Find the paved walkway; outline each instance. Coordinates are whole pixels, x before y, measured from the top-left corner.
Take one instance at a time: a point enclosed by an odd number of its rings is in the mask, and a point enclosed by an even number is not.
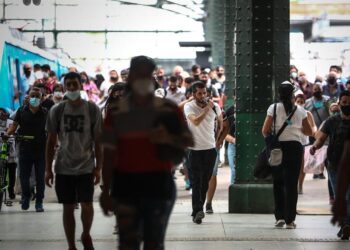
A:
[[[189,193],[184,191],[179,191],[179,196],[170,221],[166,239],[166,249],[188,249],[199,250],[214,249],[227,250],[231,249],[244,250],[275,250],[279,249],[288,250],[341,250],[350,249],[350,242],[339,241],[335,236],[338,229],[330,225],[330,216],[320,216],[300,215],[297,219],[298,226],[296,230],[275,229],[273,226],[274,220],[273,215],[234,214],[227,214],[227,202],[224,198],[227,189],[225,185],[228,169],[220,169],[218,196],[214,204],[215,214],[206,216],[201,226],[191,223]],[[39,250],[48,249],[52,250],[61,249],[67,249],[61,221],[61,206],[51,201],[45,207],[47,212],[39,214],[34,212],[33,204],[28,212],[21,211],[18,204],[4,209],[0,215],[0,249],[18,249]],[[112,233],[114,218],[107,218],[103,216],[97,202],[94,202],[96,213],[92,233],[95,243],[95,249],[116,249],[116,237]],[[315,186],[325,186],[325,181],[310,181],[305,187],[305,199],[314,192],[310,187]],[[305,206],[319,203],[320,201],[308,201],[304,201]],[[327,194],[319,196],[327,198],[321,205],[328,206]],[[77,236],[80,236],[81,230],[80,223],[77,223]],[[182,179],[178,177],[179,189],[182,189]],[[83,248],[78,242],[78,250]],[[77,219],[80,211],[76,210]],[[53,197],[48,197],[49,200],[53,201]]]

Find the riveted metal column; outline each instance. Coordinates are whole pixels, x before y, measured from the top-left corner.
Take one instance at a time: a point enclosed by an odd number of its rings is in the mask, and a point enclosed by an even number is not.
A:
[[[237,2],[236,0],[225,0],[224,10],[225,10],[224,14],[225,18],[224,17],[225,23],[224,35],[225,41],[225,54],[224,61],[226,81],[226,93],[227,99],[225,103],[225,108],[226,108],[232,105],[234,100],[235,90],[236,86],[235,85],[235,47],[234,45],[235,41],[235,17],[236,13],[235,10]]]
[[[212,64],[213,66],[222,65],[224,62],[224,55],[225,43],[223,38],[224,36],[224,4],[225,0],[216,0],[214,1],[209,1],[206,3],[208,6],[208,11],[206,19],[204,26],[205,32],[205,37],[206,41],[210,41],[212,46],[211,45]]]
[[[235,13],[235,43],[236,49],[235,57],[236,107],[237,114],[236,125],[237,132],[236,169],[236,183],[229,188],[229,212],[236,213],[268,213],[273,212],[273,201],[272,184],[255,180],[252,174],[257,157],[263,146],[263,141],[261,130],[268,106],[274,101],[276,85],[288,76],[289,60],[289,0],[236,0]]]

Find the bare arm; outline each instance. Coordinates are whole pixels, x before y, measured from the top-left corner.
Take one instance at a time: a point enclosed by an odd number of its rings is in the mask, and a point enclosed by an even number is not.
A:
[[[55,152],[55,147],[57,144],[57,133],[48,133],[48,135],[46,147],[46,154],[45,158],[46,162],[45,180],[46,184],[48,187],[52,187],[53,183],[53,179],[54,179],[53,175],[52,166],[53,161]]]
[[[218,119],[218,131],[217,136],[218,134],[217,141],[219,137],[222,132],[223,128],[223,116],[224,115],[220,114],[217,119]]]
[[[315,121],[311,112],[307,111],[307,113],[308,117],[307,117],[309,122],[311,126],[313,135],[311,136],[315,137],[317,132],[317,127]]]
[[[313,145],[314,148],[317,149],[321,148],[324,144],[327,139],[328,135],[322,132],[323,131],[318,131],[316,140]]]
[[[309,136],[313,136],[314,132],[313,134],[313,129],[308,119],[309,118],[304,118],[302,122],[302,131],[304,135]]]
[[[109,194],[110,193],[111,185],[111,178],[113,175],[113,164],[115,157],[115,150],[109,147],[103,147],[103,151],[102,149],[103,155],[102,173],[103,187],[103,191],[105,194]]]
[[[262,129],[262,133],[264,137],[266,137],[270,134],[273,121],[273,117],[271,116],[267,116],[264,122],[263,128]]]
[[[224,120],[226,121],[223,121],[223,127],[221,132],[218,137],[216,145],[217,145],[217,148],[220,148],[222,146],[223,142],[224,141],[226,137],[229,132],[230,129],[228,120]]]
[[[235,144],[236,142],[236,138],[229,134],[228,133],[225,139],[226,141],[232,144]]]
[[[13,122],[8,129],[7,132],[8,135],[13,135],[16,131],[18,127],[18,123],[17,122]]]

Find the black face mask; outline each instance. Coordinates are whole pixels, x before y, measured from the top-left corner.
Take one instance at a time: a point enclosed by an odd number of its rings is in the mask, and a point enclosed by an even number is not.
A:
[[[194,75],[193,77],[195,81],[198,81],[199,79],[199,75]]]
[[[30,77],[31,74],[31,70],[24,70],[24,73],[27,78]]]
[[[159,81],[163,80],[164,76],[157,76],[157,78]]]
[[[110,81],[113,82],[117,82],[118,81],[118,77],[110,77]]]
[[[321,91],[317,91],[313,93],[313,95],[314,97],[319,99],[322,98],[322,92]]]
[[[223,75],[223,73],[217,73],[217,75],[220,79]]]
[[[87,79],[83,78],[81,80],[82,83],[86,83],[87,81]]]
[[[341,110],[344,115],[346,116],[350,116],[350,105],[345,105],[347,106],[341,106]]]
[[[335,77],[329,77],[327,80],[328,84],[332,85],[333,86],[337,84],[337,81]]]

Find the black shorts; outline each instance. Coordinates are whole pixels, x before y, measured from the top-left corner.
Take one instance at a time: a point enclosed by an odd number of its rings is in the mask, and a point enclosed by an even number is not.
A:
[[[73,175],[65,175],[57,174],[56,177],[55,188],[59,203],[67,204],[84,203],[88,203],[93,201],[94,187],[94,181],[93,174]]]

